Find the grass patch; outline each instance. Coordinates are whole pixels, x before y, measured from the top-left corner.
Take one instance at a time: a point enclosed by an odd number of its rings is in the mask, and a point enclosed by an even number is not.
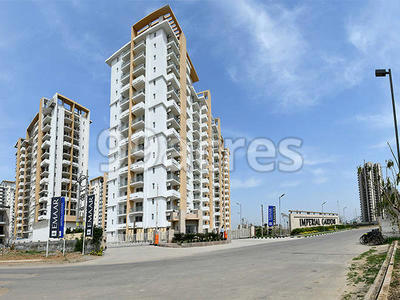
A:
[[[400,295],[400,250],[398,247],[395,255],[394,260],[393,269],[391,283],[390,282],[390,287],[388,299],[390,300],[395,299],[399,299]]]
[[[369,287],[374,281],[386,257],[387,253],[387,247],[383,251],[382,246],[379,248],[374,247],[356,257],[354,257],[350,266],[348,270],[347,277],[347,291],[343,294],[342,299],[359,299],[364,297],[367,292]]]

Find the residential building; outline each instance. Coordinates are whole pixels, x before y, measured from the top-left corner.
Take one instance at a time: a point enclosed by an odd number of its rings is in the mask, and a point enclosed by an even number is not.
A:
[[[94,218],[94,224],[101,227],[105,230],[107,223],[107,201],[108,197],[107,178],[107,173],[104,173],[103,176],[99,176],[90,180],[89,191],[89,195],[95,195]]]
[[[361,212],[361,216],[362,222],[376,222],[377,220],[378,209],[377,205],[380,201],[382,186],[381,179],[382,181],[382,176],[381,165],[378,163],[374,163],[368,162],[361,166],[358,167],[358,180]]]
[[[16,173],[15,214],[14,235],[19,239],[29,239],[34,241],[47,239],[49,234],[50,198],[60,196],[65,197],[66,205],[65,218],[67,227],[75,227],[77,222],[83,217],[82,204],[79,200],[78,189],[78,176],[88,174],[88,158],[90,113],[88,109],[68,98],[56,93],[51,99],[43,98],[40,101],[39,111],[27,128],[25,138],[20,138],[16,144]]]
[[[14,214],[14,210],[15,188],[15,181],[3,180],[0,184],[0,244],[2,244],[1,240],[5,241],[9,238],[13,238]]]
[[[131,40],[105,61],[111,68],[110,129],[111,144],[109,156],[107,241],[119,240],[136,233],[152,233],[157,227],[160,231],[173,230],[179,232],[206,232],[227,230],[231,227],[230,204],[229,163],[229,152],[224,146],[219,119],[213,118],[211,111],[211,91],[196,92],[193,84],[199,80],[198,76],[187,51],[186,38],[175,16],[169,6],[165,6],[147,15],[131,27]]]

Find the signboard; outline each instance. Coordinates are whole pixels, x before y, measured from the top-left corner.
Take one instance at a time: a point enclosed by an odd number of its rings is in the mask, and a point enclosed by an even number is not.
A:
[[[95,195],[90,195],[87,197],[86,216],[86,224],[85,228],[86,232],[85,234],[87,237],[91,237],[93,234],[93,229],[94,221],[93,223],[94,217],[94,209]]]
[[[55,197],[51,198],[50,220],[49,227],[49,237],[52,238],[58,238],[59,234],[60,216],[60,197]]]
[[[336,219],[334,218],[300,218],[299,221],[300,227],[308,227],[326,225],[336,225]]]
[[[275,226],[276,224],[276,207],[274,206],[268,206],[268,226],[271,227]]]
[[[60,199],[60,206],[59,229],[59,237],[62,238],[64,237],[64,225],[65,207],[65,199],[66,198],[62,197]]]
[[[339,225],[340,223],[339,215],[336,213],[324,212],[300,211],[294,210],[289,212],[289,221],[291,230],[298,228],[303,228],[319,226],[330,226]]]

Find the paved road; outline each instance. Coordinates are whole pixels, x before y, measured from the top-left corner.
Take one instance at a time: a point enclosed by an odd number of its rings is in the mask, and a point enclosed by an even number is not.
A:
[[[110,263],[110,254],[104,261],[90,262],[81,265],[44,268],[0,268],[0,295],[8,299],[71,299],[75,298],[122,299],[154,298],[183,299],[256,299],[338,299],[344,289],[346,268],[351,259],[369,248],[358,244],[358,238],[366,229],[343,232],[305,239],[293,239],[274,243],[265,242],[241,247],[237,242],[235,247],[221,248],[216,251],[207,250],[195,252],[189,255],[173,256],[160,260],[155,260],[114,264]],[[135,248],[121,250],[136,252]],[[159,251],[174,251],[175,249],[164,250]],[[119,250],[114,250],[114,256]],[[149,252],[154,251],[147,248]]]

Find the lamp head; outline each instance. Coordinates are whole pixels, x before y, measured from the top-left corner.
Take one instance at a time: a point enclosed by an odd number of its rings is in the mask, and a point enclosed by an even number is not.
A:
[[[375,72],[375,76],[378,77],[384,77],[389,73],[385,70],[387,69],[376,69]]]

